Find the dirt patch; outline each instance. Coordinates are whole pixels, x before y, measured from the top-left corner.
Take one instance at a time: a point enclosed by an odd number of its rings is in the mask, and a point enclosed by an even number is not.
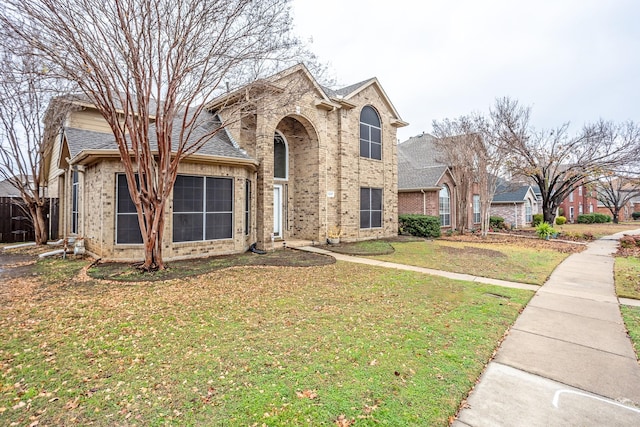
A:
[[[131,282],[169,280],[195,276],[226,268],[244,266],[308,267],[326,265],[335,263],[335,257],[292,249],[280,249],[282,250],[271,251],[261,255],[249,252],[238,254],[193,259],[168,262],[166,270],[148,273],[144,273],[137,269],[135,264],[111,262],[98,264],[87,270],[88,276],[95,279]]]
[[[585,243],[577,242],[572,242],[554,239],[546,240],[524,236],[495,234],[490,234],[485,237],[477,235],[458,235],[443,237],[440,239],[450,241],[476,243],[503,244],[514,244],[522,247],[540,249],[547,249],[554,250],[561,253],[575,253],[583,251],[586,247]]]

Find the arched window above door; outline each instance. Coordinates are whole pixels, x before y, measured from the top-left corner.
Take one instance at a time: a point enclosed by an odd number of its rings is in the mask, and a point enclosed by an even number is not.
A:
[[[279,179],[288,179],[288,145],[285,138],[278,132],[275,132],[274,137],[274,178]]]

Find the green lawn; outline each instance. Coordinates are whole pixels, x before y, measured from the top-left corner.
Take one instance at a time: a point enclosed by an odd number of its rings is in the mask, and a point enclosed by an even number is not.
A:
[[[620,307],[623,318],[633,345],[636,352],[636,355],[640,355],[640,307],[634,307],[621,305]]]
[[[393,243],[395,250],[393,254],[373,257],[377,259],[392,262],[492,278],[539,285],[543,284],[556,266],[570,254],[555,250],[533,247],[527,247],[514,243],[481,243],[459,242],[440,240],[428,240],[419,242]]]
[[[609,235],[630,230],[640,229],[640,221],[629,221],[617,224],[612,223],[592,224],[580,224],[576,223],[572,224],[568,223],[561,226],[554,225],[554,228],[561,232],[570,234],[571,235],[584,235],[584,233],[590,233],[597,239]]]
[[[140,283],[102,282],[84,276],[72,277],[83,262],[41,261],[41,277],[16,280],[0,292],[0,419],[3,425],[28,425],[37,421],[41,425],[256,425],[261,426],[334,425],[341,416],[344,425],[413,425],[446,426],[471,388],[502,337],[533,292],[452,281],[419,274],[346,263],[307,268],[257,267],[236,267],[193,278]]]

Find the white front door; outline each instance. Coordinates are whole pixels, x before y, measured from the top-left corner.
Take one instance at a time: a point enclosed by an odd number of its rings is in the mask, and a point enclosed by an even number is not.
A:
[[[274,222],[274,237],[282,237],[282,210],[283,206],[282,199],[282,185],[274,185],[274,216],[273,214]]]

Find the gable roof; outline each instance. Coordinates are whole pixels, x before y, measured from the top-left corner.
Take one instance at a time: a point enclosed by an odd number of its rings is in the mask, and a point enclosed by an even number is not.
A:
[[[0,197],[20,197],[20,192],[13,185],[9,180],[2,180],[4,181],[0,181]]]
[[[493,203],[524,203],[529,192],[530,192],[534,199],[535,195],[530,185],[526,185],[513,183],[503,182],[497,186],[495,194],[493,199]]]
[[[424,133],[423,134],[412,138],[398,145],[398,191],[426,189],[434,190],[442,188],[440,182],[445,173],[450,173],[448,166],[436,160],[437,150],[434,143],[437,138],[432,135]]]

